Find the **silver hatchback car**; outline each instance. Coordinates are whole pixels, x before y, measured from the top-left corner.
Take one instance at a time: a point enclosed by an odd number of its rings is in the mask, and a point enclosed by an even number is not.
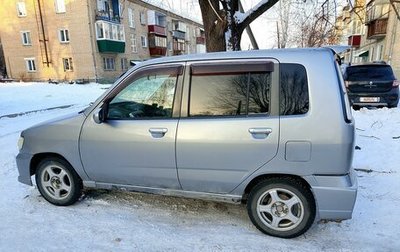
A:
[[[240,52],[229,52],[161,58],[147,61],[136,66],[123,76],[91,106],[79,113],[38,125],[23,131],[19,143],[20,151],[17,157],[20,182],[31,185],[31,176],[35,175],[37,186],[44,198],[52,204],[65,206],[75,203],[80,197],[83,187],[112,189],[119,188],[135,191],[247,204],[248,215],[258,229],[269,235],[287,238],[296,237],[307,231],[316,219],[351,219],[357,192],[357,183],[351,167],[354,147],[354,124],[343,80],[333,53],[330,49],[290,49]]]

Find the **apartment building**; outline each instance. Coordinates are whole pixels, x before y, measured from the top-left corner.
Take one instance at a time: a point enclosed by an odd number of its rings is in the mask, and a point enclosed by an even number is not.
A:
[[[360,63],[378,61],[384,61],[391,64],[396,76],[400,76],[400,3],[388,0],[356,0],[353,6],[345,6],[335,22],[339,33],[341,33],[343,41],[352,47],[344,55],[344,61],[347,63]]]
[[[17,80],[45,81],[50,80],[65,81],[86,80],[96,80],[110,83],[123,73],[136,62],[156,57],[205,52],[205,42],[204,31],[201,24],[139,0],[11,0],[4,2],[0,11],[0,31],[8,77]]]

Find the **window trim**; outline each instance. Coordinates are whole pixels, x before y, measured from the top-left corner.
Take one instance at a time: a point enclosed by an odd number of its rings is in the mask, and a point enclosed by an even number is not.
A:
[[[141,35],[141,44],[142,48],[147,48],[148,47],[147,36],[145,35]],[[144,45],[143,43],[144,41]]]
[[[70,38],[69,29],[65,28],[60,28],[59,30],[58,28],[58,32],[59,42],[62,44],[66,44],[70,43]],[[64,39],[66,39],[66,40],[62,40],[62,32],[64,36]]]
[[[129,7],[127,11],[128,19],[128,26],[131,28],[136,28],[134,16],[134,9]]]
[[[115,63],[116,65],[115,57],[110,57],[111,56],[107,57],[103,57],[103,70],[106,71],[116,71],[116,67]],[[107,64],[107,60],[109,59],[112,59],[113,65],[112,63],[113,68],[106,68]]]
[[[64,72],[73,72],[74,70],[73,64],[72,57],[68,57],[66,58],[62,58]],[[66,68],[66,63],[65,65],[66,59],[69,63],[69,69]]]
[[[136,34],[132,33],[130,37],[131,47],[131,49],[132,53],[138,53],[137,41]]]
[[[18,17],[26,17],[27,15],[26,6],[25,2],[20,1],[16,3],[17,7],[16,5],[17,9],[17,13]],[[20,6],[23,11],[22,10],[20,15]]]
[[[21,32],[21,37],[22,45],[25,46],[32,46],[32,42],[31,33],[30,31],[21,31],[20,34]],[[24,38],[24,34],[29,34],[28,37],[29,38],[28,41],[29,39],[28,43],[25,43]]]
[[[54,0],[55,9],[55,13],[58,14],[66,13],[66,9],[65,0]],[[59,8],[60,7],[62,8]]]
[[[26,69],[28,73],[33,73],[37,72],[37,67],[36,65],[35,58],[33,57],[29,58],[24,58]],[[30,66],[28,62],[32,62],[31,61],[33,62],[33,68],[32,70],[28,69],[31,68],[28,66]]]

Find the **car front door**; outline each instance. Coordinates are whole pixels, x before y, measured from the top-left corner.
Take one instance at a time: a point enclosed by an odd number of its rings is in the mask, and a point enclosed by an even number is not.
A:
[[[179,177],[183,190],[219,193],[229,193],[248,176],[274,158],[277,152],[279,135],[278,81],[279,77],[279,64],[273,60],[232,60],[230,61],[200,62],[192,62],[186,68],[185,86],[183,92],[182,115],[178,128],[177,139],[177,164]]]
[[[88,117],[83,126],[80,139],[80,149],[82,162],[85,170],[91,180],[101,183],[119,184],[149,187],[181,189],[177,177],[175,153],[175,142],[179,111],[180,98],[173,99],[181,95],[180,90],[182,79],[183,65],[179,64],[161,66],[145,67],[134,72],[111,91]],[[93,114],[103,116],[101,121],[94,119]]]

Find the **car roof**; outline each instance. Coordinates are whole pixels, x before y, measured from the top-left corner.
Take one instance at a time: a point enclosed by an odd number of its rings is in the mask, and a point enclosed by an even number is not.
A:
[[[279,59],[283,57],[287,59],[294,56],[292,55],[296,53],[296,57],[301,57],[302,55],[305,57],[310,56],[310,54],[329,54],[333,55],[332,49],[328,48],[303,48],[299,49],[297,48],[295,49],[277,49],[257,50],[239,51],[217,52],[208,53],[192,54],[185,55],[164,57],[153,59],[148,60],[139,65],[143,66],[153,64],[169,63],[186,61],[203,60],[233,59],[242,58],[249,58],[266,57]]]

